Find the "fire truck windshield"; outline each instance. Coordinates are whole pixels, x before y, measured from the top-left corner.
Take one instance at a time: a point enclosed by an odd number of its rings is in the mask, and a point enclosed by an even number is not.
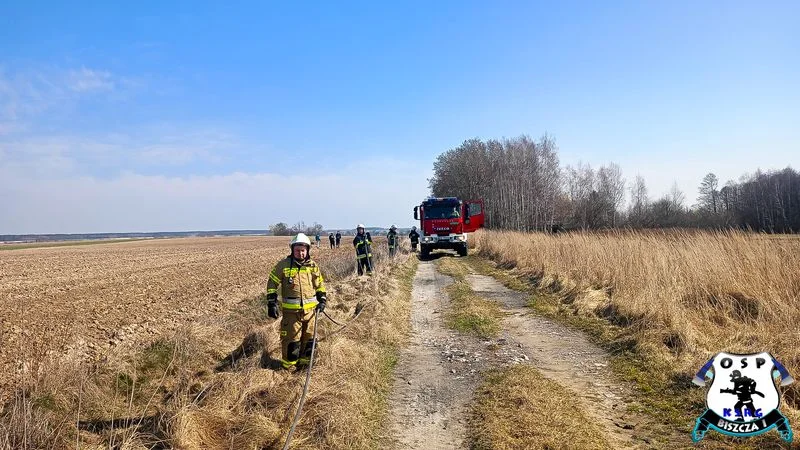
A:
[[[424,215],[426,219],[448,219],[461,217],[460,216],[458,205],[436,205],[434,206],[426,206],[424,209]]]

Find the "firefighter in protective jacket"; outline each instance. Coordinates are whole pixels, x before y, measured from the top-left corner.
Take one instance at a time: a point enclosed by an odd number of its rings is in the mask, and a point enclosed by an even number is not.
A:
[[[363,224],[359,224],[356,229],[357,233],[353,241],[353,245],[356,251],[358,274],[363,275],[365,268],[368,275],[372,275],[372,268],[373,270],[371,247],[372,243],[370,234],[365,231],[365,227]]]
[[[398,245],[398,234],[396,230],[396,226],[393,224],[387,234],[387,238],[389,251],[389,255],[394,258]]]
[[[270,274],[267,286],[268,315],[272,318],[278,319],[278,295],[279,289],[281,294],[280,309],[283,315],[280,330],[282,349],[281,364],[286,369],[300,365],[307,365],[315,344],[313,337],[315,313],[324,311],[327,299],[323,276],[317,263],[310,258],[311,241],[305,234],[299,233],[290,243],[291,253],[288,257],[278,262]]]
[[[412,228],[408,236],[410,240],[412,249],[415,252],[418,244],[420,235],[419,234],[416,230],[416,226],[412,226]]]

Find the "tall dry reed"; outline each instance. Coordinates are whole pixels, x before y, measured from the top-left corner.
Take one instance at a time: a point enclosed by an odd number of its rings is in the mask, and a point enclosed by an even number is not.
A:
[[[764,235],[733,231],[703,232],[687,231],[626,231],[556,234],[483,231],[476,234],[474,241],[480,253],[495,261],[502,267],[515,269],[540,288],[559,296],[561,303],[579,312],[604,317],[634,334],[640,349],[669,361],[680,371],[689,372],[697,367],[698,362],[719,351],[752,352],[767,350],[777,356],[795,375],[800,371],[800,237]],[[794,387],[788,394],[796,403],[799,398]]]

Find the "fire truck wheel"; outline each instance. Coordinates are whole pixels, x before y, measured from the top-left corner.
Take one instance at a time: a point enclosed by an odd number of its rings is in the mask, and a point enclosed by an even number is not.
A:
[[[428,246],[422,245],[420,248],[420,257],[423,261],[424,260],[428,259],[430,255],[430,249]]]
[[[468,249],[466,244],[463,245],[463,246],[458,249],[458,254],[462,257],[463,257],[467,256],[468,252]]]

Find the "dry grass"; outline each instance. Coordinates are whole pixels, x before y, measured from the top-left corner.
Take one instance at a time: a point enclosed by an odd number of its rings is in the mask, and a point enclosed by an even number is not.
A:
[[[582,408],[570,391],[543,376],[530,366],[517,365],[487,373],[482,386],[477,390],[473,406],[470,430],[473,448],[477,450],[555,449],[611,449],[597,426],[581,412]]]
[[[232,303],[227,309],[210,311],[168,333],[155,337],[147,347],[116,347],[104,353],[99,360],[87,361],[74,353],[50,356],[37,362],[38,370],[17,386],[0,417],[0,449],[35,448],[173,448],[196,449],[281,447],[302,386],[303,375],[264,369],[280,352],[276,322],[265,319],[262,298],[255,296]],[[346,321],[358,306],[365,308],[359,319],[342,332],[323,341],[302,420],[295,435],[292,448],[374,448],[384,419],[386,394],[391,385],[391,372],[395,359],[395,351],[406,331],[414,264],[404,251],[389,265],[383,249],[378,250],[378,273],[372,278],[355,278],[344,272],[353,266],[351,252],[342,252],[342,259],[322,258],[323,269],[329,276],[329,313],[338,320]],[[319,335],[324,336],[339,327],[321,319]],[[269,266],[257,267],[265,275]]]
[[[552,306],[573,315],[600,318],[616,326],[620,346],[630,346],[637,358],[645,358],[649,364],[660,369],[674,388],[688,390],[690,376],[708,357],[719,351],[745,352],[770,351],[793,373],[800,373],[800,265],[800,239],[793,237],[776,238],[739,232],[651,231],[645,232],[575,233],[555,235],[527,233],[484,231],[476,234],[474,241],[481,254],[536,288],[536,292],[547,294],[556,299]],[[800,391],[795,383],[784,393],[788,403],[796,408],[800,399]],[[546,304],[548,296],[539,296],[537,300]],[[701,403],[702,398],[692,394]]]

